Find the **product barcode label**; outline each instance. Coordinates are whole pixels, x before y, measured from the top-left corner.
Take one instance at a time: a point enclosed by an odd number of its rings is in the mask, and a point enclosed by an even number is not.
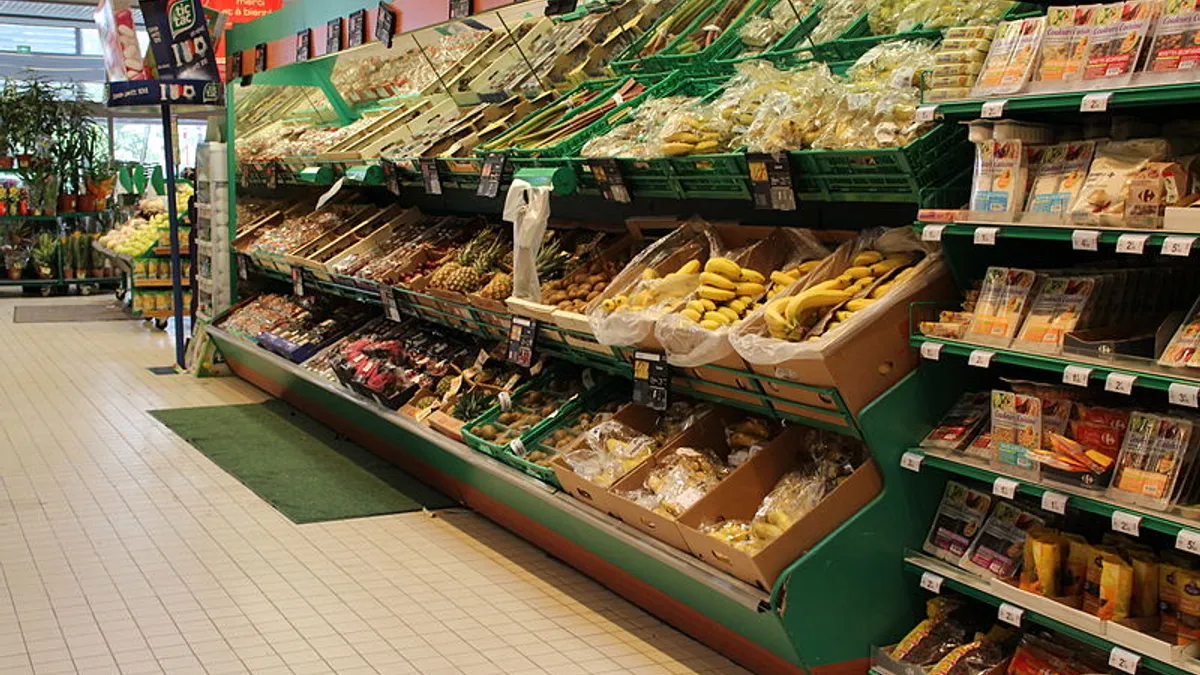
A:
[[[1132,393],[1133,385],[1137,378],[1136,375],[1114,372],[1107,375],[1105,385],[1105,390],[1110,392],[1128,395]]]
[[[595,385],[595,381],[593,372],[589,367],[582,372],[582,382],[585,389],[592,389]]]
[[[1019,486],[1019,482],[1005,477],[997,477],[993,483],[993,492],[995,495],[1010,499],[1015,498],[1017,490]]]
[[[927,571],[922,574],[920,582],[920,588],[939,595],[944,578],[932,572]]]
[[[1041,500],[1041,508],[1046,511],[1062,515],[1065,513],[1068,500],[1068,496],[1063,494],[1051,491],[1047,491],[1043,493]]]
[[[1188,529],[1181,529],[1178,534],[1176,540],[1176,548],[1189,553],[1200,555],[1200,532]]]
[[[1170,403],[1176,405],[1195,408],[1200,407],[1200,402],[1197,397],[1200,396],[1200,387],[1182,383],[1170,383],[1168,390],[1168,399]]]
[[[1074,250],[1094,251],[1098,251],[1098,244],[1099,232],[1095,230],[1074,230],[1072,233],[1072,246]]]
[[[1149,235],[1141,234],[1123,234],[1118,237],[1116,248],[1117,252],[1121,253],[1141,255],[1144,251],[1145,245],[1149,238]]]
[[[986,119],[1002,117],[1008,100],[996,100],[983,103],[981,110],[981,117]]]
[[[1140,663],[1140,655],[1134,653],[1119,647],[1113,647],[1110,653],[1109,660],[1109,665],[1130,675],[1135,675]]]
[[[1162,247],[1162,254],[1181,257],[1188,257],[1196,240],[1196,237],[1176,236],[1168,236],[1163,240]]]
[[[918,123],[927,123],[932,122],[936,119],[937,105],[918,106],[915,115],[915,121]]]
[[[944,345],[942,343],[932,342],[923,342],[920,347],[920,353],[923,358],[930,360],[940,360],[940,353]]]
[[[946,225],[926,225],[923,227],[921,237],[923,241],[936,242],[941,241]]]
[[[919,472],[924,458],[922,454],[910,451],[903,453],[900,462],[901,466],[904,468],[914,472]]]
[[[510,394],[506,391],[502,391],[497,394],[497,399],[502,411],[507,412],[512,410],[512,399]]]
[[[1092,369],[1084,366],[1070,365],[1064,368],[1063,376],[1062,380],[1064,384],[1067,384],[1086,388],[1088,386]]]
[[[969,355],[968,360],[968,364],[975,367],[984,368],[989,368],[995,353],[987,350],[973,350]]]
[[[1133,536],[1139,536],[1140,532],[1140,528],[1141,516],[1122,511],[1115,510],[1112,514],[1111,521],[1111,530]]]
[[[1081,99],[1080,112],[1103,112],[1107,111],[1109,102],[1112,96],[1112,92],[1094,92],[1086,95]]]
[[[977,227],[974,231],[973,240],[976,245],[995,245],[997,235],[1001,229],[997,227]]]
[[[526,455],[527,451],[521,439],[517,438],[510,441],[509,446],[510,450],[516,455],[522,457]]]
[[[1025,610],[1008,603],[1001,603],[998,610],[998,620],[1016,627],[1021,627],[1023,616]]]

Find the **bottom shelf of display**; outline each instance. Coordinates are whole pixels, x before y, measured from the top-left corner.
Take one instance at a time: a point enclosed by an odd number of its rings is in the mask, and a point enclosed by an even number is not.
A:
[[[772,607],[777,606],[772,595],[715,569],[573,499],[569,495],[396,412],[364,399],[323,377],[218,327],[205,328],[235,374],[302,410],[611,588],[616,592],[748,668],[763,673],[802,673],[797,656]]]

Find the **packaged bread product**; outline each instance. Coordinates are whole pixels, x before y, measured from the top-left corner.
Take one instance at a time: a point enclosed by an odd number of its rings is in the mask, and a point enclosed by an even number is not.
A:
[[[1162,227],[1165,208],[1177,204],[1181,198],[1187,194],[1188,186],[1188,171],[1178,162],[1148,162],[1130,177],[1125,215],[1125,223],[1127,227],[1157,229]]]
[[[1071,218],[1076,222],[1096,225],[1123,226],[1125,222],[1125,212],[1131,178],[1152,162],[1161,161],[1169,152],[1169,143],[1160,137],[1107,143],[1097,148],[1082,190],[1071,208]]]
[[[1101,606],[1100,588],[1105,556],[1115,556],[1119,557],[1115,547],[1104,545],[1090,546],[1090,556],[1087,565],[1082,606],[1084,612],[1097,616]]]
[[[926,552],[948,561],[956,563],[966,552],[979,533],[992,501],[991,495],[986,492],[975,490],[954,481],[947,481],[943,497],[923,546]]]
[[[1079,534],[1069,533],[1064,536],[1067,548],[1062,587],[1062,595],[1073,599],[1077,604],[1081,602],[1085,589],[1088,566],[1094,555],[1093,547]]]
[[[1034,527],[1029,531],[1024,548],[1024,563],[1021,570],[1020,589],[1048,597],[1058,597],[1061,591],[1062,571],[1066,540],[1058,531],[1044,527]]]
[[[1107,620],[1128,618],[1130,614],[1133,583],[1133,567],[1118,554],[1114,553],[1102,553],[1100,585],[1099,592],[1100,605],[1096,614],[1099,618]]]
[[[1130,561],[1133,576],[1132,587],[1132,596],[1130,608],[1131,616],[1137,618],[1154,616],[1158,614],[1159,587],[1159,562],[1152,552],[1135,552],[1130,554]]]

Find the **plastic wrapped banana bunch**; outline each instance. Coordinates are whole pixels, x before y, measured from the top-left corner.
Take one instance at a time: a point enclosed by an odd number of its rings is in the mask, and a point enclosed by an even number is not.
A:
[[[921,76],[924,71],[933,69],[937,47],[933,42],[926,40],[894,40],[876,45],[856,60],[846,73],[849,81],[868,87],[889,88],[916,87],[921,84]]]
[[[772,272],[770,276],[771,284],[767,291],[767,300],[771,299],[804,276],[810,273],[824,261],[822,260],[812,260],[803,262],[787,270],[780,270]]]
[[[640,433],[618,421],[610,419],[602,422],[585,433],[585,445],[563,457],[575,473],[588,480],[604,487],[610,486],[649,457],[658,446],[653,439]]]
[[[742,267],[728,258],[715,257],[708,260],[700,277],[701,285],[697,292],[698,297],[690,301],[678,313],[704,328],[712,331],[736,323],[758,307],[757,299],[766,292],[764,275],[754,270]]]
[[[853,260],[853,264],[837,277],[817,284],[793,296],[772,299],[767,304],[764,317],[769,333],[773,338],[794,341],[818,339],[828,331],[851,319],[855,312],[865,309],[888,293],[894,285],[903,281],[912,270],[906,269],[915,262],[915,256],[905,253],[885,255],[871,250],[859,253]]]
[[[873,34],[882,35],[912,30],[919,26],[925,29],[936,29],[954,26],[997,23],[1015,3],[1009,0],[880,0],[877,7],[869,11],[868,18]]]
[[[602,301],[601,306],[602,310],[608,313],[620,311],[641,311],[663,303],[681,300],[695,289],[695,282],[690,277],[700,271],[701,263],[694,259],[682,265],[679,269],[660,278],[654,267],[647,267],[643,272],[641,281],[627,294],[620,294]]]
[[[695,108],[699,103],[699,97],[670,96],[646,101],[635,110],[632,120],[615,127],[605,134],[589,140],[582,148],[581,155],[587,157],[656,157],[662,154],[659,139],[663,137],[663,130],[670,116],[678,110]]]
[[[666,457],[648,474],[644,484],[646,489],[658,496],[658,504],[653,510],[667,517],[674,518],[680,515],[716,486],[729,472],[730,468],[708,449],[682,447],[674,450]]]

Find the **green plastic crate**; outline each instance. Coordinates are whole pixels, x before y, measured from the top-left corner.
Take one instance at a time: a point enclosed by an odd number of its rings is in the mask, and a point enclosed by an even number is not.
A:
[[[658,61],[665,70],[680,70],[711,63],[720,58],[729,50],[731,44],[741,44],[736,32],[769,0],[749,0],[746,4],[730,23],[729,27],[722,33],[706,48],[692,52],[682,52],[681,48],[687,36],[704,26],[703,22],[695,24],[677,38],[657,55]],[[727,0],[719,5],[723,8],[737,0]]]
[[[954,124],[939,124],[921,137],[902,147],[874,149],[836,150],[808,150],[790,153],[797,182],[797,193],[801,199],[830,201],[920,202],[922,190],[941,185],[957,173],[958,168],[971,163],[973,149],[967,138],[967,128]]]
[[[819,4],[807,10],[799,8],[803,15],[799,22],[761,51],[753,54],[748,53],[750,49],[737,34],[728,34],[722,37],[725,41],[719,53],[714,53],[714,58],[707,66],[707,71],[715,74],[732,72],[740,62],[758,59],[769,60],[781,66],[792,63],[794,59],[779,58],[791,56],[795,50],[791,49],[809,36],[819,22]],[[753,15],[758,16],[768,16],[774,7],[790,0],[769,0]]]
[[[685,36],[702,26],[706,20],[722,6],[724,2],[713,2],[711,6],[703,11],[662,49],[654,54],[643,57],[637,56],[659,27],[673,16],[675,9],[665,13],[647,30],[609,64],[610,69],[617,74],[626,75],[665,72],[672,67],[662,60],[661,55],[668,50]]]
[[[473,420],[463,426],[462,431],[464,442],[470,447],[490,456],[499,457],[507,446],[498,445],[478,437],[473,431],[477,427],[495,422],[503,412],[497,403]],[[524,443],[544,428],[555,423],[559,417],[573,412],[577,410],[583,395],[559,399],[555,413],[541,420],[522,433],[519,438]],[[528,391],[536,389],[546,389],[550,382],[548,375],[543,375],[517,388],[512,394],[514,410],[518,407],[518,399]]]

